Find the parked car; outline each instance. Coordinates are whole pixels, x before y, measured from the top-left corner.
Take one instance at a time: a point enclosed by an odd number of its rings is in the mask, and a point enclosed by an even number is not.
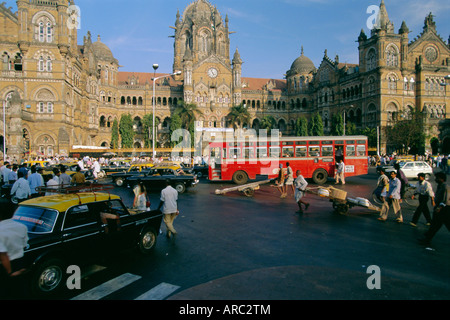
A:
[[[180,193],[184,193],[188,188],[195,187],[199,182],[196,175],[188,174],[183,171],[180,167],[176,166],[155,166],[151,171],[144,175],[137,175],[132,177],[128,177],[125,182],[127,186],[134,188],[141,180],[148,190],[161,190],[165,188],[165,181],[169,180],[172,186]]]
[[[198,165],[190,166],[181,161],[168,161],[161,164],[166,165],[175,165],[180,166],[183,170],[185,172],[189,174],[192,174],[197,175],[198,178],[205,177],[209,176],[209,169],[208,165]]]
[[[33,294],[37,296],[46,296],[56,293],[65,286],[67,273],[66,268],[71,265],[76,265],[81,267],[95,263],[101,257],[108,255],[117,255],[118,250],[136,247],[143,254],[150,253],[156,244],[162,219],[162,214],[159,210],[141,212],[127,209],[118,196],[102,192],[85,192],[80,188],[78,193],[61,194],[37,198],[20,203],[12,219],[27,226],[29,239],[24,258],[26,262],[26,280]]]
[[[104,166],[102,166],[102,170],[104,171],[106,175],[112,175],[110,174],[126,171],[130,168],[131,164],[132,163],[128,160],[121,160],[119,161],[111,161],[113,162],[108,165]]]
[[[382,168],[386,171],[384,172],[389,172],[395,170],[394,165],[398,162],[401,168],[406,162],[410,162],[413,160],[405,159],[394,159],[390,161],[389,164],[383,165],[378,165],[376,169],[379,174],[381,168]]]
[[[144,163],[142,164],[135,164],[131,165],[128,169],[121,172],[111,174],[112,181],[118,186],[123,186],[126,179],[135,175],[142,175],[150,171],[154,166],[152,163]]]
[[[406,162],[400,162],[400,168],[408,179],[417,179],[417,175],[420,173],[424,173],[426,177],[427,181],[433,174],[433,170],[429,164],[424,161],[410,161]],[[387,165],[389,166],[384,166],[386,175],[387,174],[388,176],[390,172],[395,170],[394,166],[392,165]]]
[[[426,180],[428,180],[433,174],[433,170],[431,166],[427,163],[424,161],[413,161],[409,162],[406,162],[400,165],[400,167],[403,172],[408,179],[417,179],[417,175],[420,173],[424,173],[425,175]]]

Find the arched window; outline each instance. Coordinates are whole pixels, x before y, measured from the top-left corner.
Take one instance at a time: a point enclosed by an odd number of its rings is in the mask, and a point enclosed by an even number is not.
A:
[[[376,68],[376,60],[377,58],[375,48],[374,50],[373,48],[369,50],[367,57],[366,65],[367,71],[370,71]]]
[[[47,57],[46,66],[46,70],[47,72],[51,72],[52,70],[52,61],[50,57]]]
[[[45,64],[43,56],[40,56],[39,59],[38,66],[38,70],[41,72],[45,71]]]
[[[386,49],[386,65],[389,67],[397,67],[398,65],[398,56],[399,56],[397,48],[393,45],[389,45]]]
[[[40,42],[44,42],[51,43],[54,41],[54,24],[50,18],[51,17],[49,17],[45,15],[40,17],[37,21],[35,19],[34,21],[36,27],[35,32],[36,32],[35,39]]]

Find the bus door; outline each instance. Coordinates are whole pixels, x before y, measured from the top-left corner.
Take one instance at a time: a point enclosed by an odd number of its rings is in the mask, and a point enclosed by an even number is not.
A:
[[[345,142],[341,141],[342,144],[335,143],[335,147],[334,145],[335,150],[334,155],[335,153],[335,161],[336,165],[341,160],[345,161],[344,160],[344,143]]]

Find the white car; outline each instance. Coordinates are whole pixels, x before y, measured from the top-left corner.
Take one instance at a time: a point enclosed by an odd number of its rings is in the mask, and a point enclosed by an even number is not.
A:
[[[427,180],[433,175],[433,170],[431,166],[427,163],[423,161],[413,161],[409,162],[405,162],[402,166],[401,164],[401,169],[407,178],[410,179],[416,178],[417,180],[417,175],[420,173],[424,173],[426,177],[426,181]]]

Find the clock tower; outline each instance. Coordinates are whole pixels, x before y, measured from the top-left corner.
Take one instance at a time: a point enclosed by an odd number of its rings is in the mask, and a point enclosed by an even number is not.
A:
[[[188,103],[195,103],[203,113],[203,121],[213,121],[220,123],[222,118],[228,114],[228,109],[234,104],[233,97],[233,71],[236,66],[230,59],[230,44],[228,24],[228,17],[223,20],[217,8],[212,5],[206,0],[196,0],[185,9],[182,16],[177,12],[175,27],[175,34],[173,71],[183,71],[178,80],[184,80],[184,100]]]

